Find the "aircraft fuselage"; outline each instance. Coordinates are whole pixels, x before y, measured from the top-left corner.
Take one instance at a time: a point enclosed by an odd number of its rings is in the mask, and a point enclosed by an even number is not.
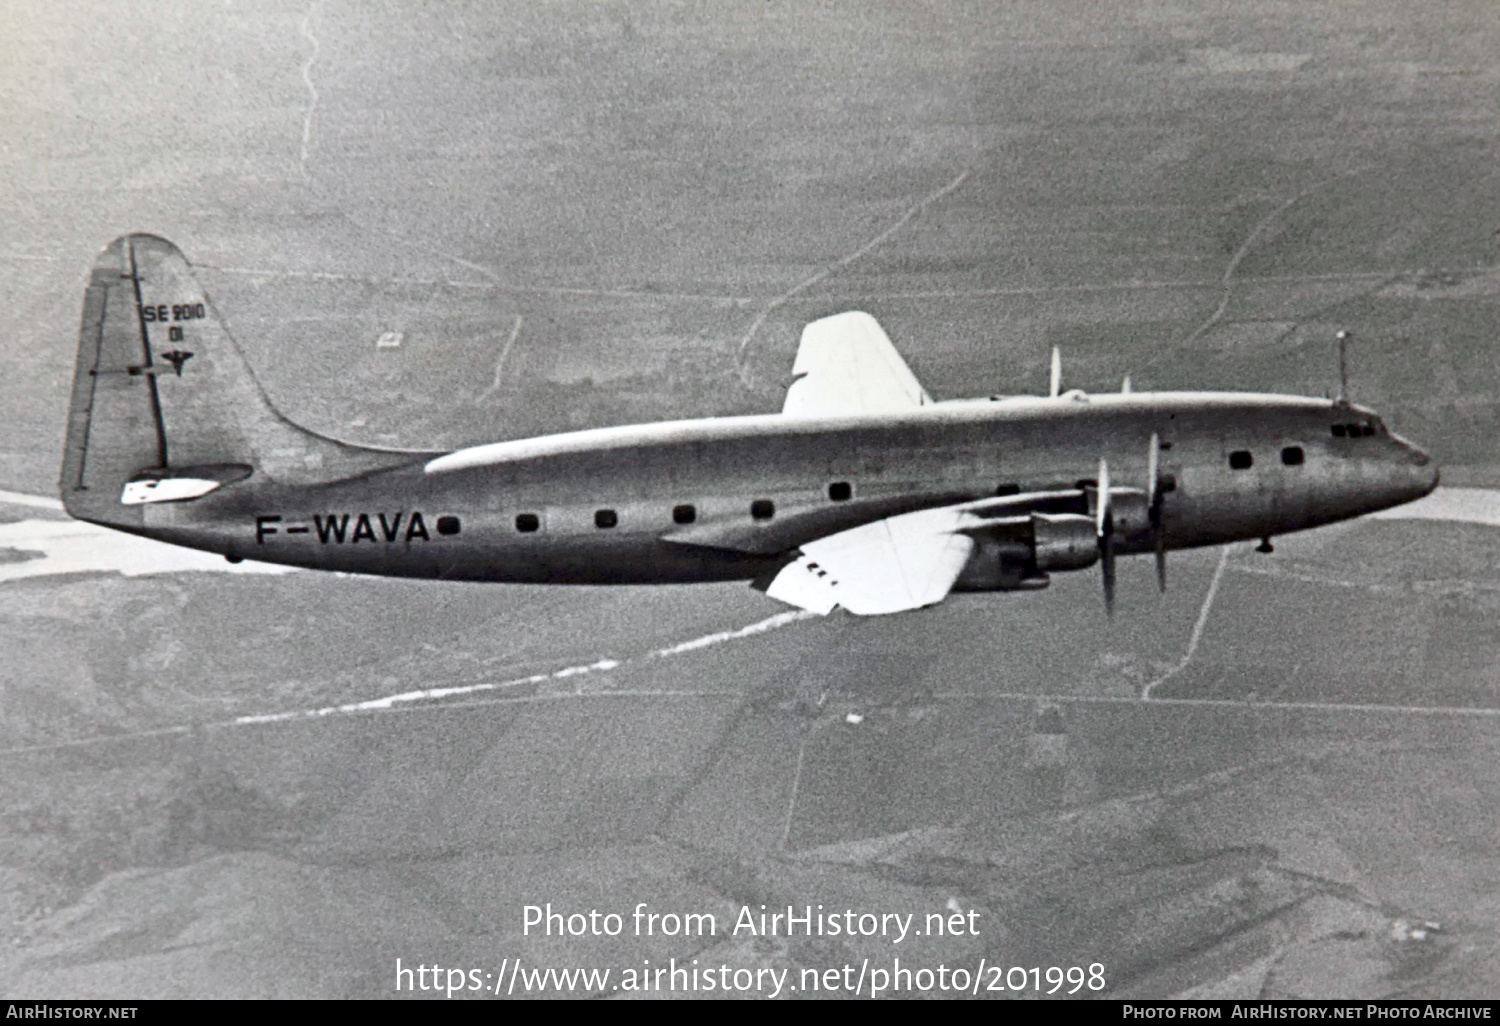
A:
[[[337,571],[459,580],[553,583],[649,583],[750,579],[777,568],[799,544],[893,515],[1005,494],[1075,490],[1085,503],[1102,457],[1107,459],[1114,486],[1145,486],[1149,436],[1160,436],[1163,479],[1171,483],[1161,511],[1166,548],[1176,549],[1271,536],[1346,519],[1412,500],[1436,486],[1438,470],[1421,450],[1386,430],[1373,411],[1324,399],[1254,393],[1143,393],[943,401],[895,416],[800,419],[777,414],[633,425],[496,443],[353,478],[311,486],[280,486],[253,475],[194,501],[145,504],[138,533],[228,556]],[[1118,551],[1147,551],[1151,543],[1125,530]]]

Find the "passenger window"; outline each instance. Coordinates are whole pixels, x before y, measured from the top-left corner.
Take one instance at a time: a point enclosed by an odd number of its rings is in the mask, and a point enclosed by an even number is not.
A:
[[[674,507],[672,511],[672,518],[674,523],[679,524],[692,524],[696,519],[696,510],[694,505],[690,504],[681,504]]]
[[[1246,450],[1239,450],[1229,453],[1229,465],[1231,469],[1238,470],[1249,469],[1253,463],[1253,458],[1251,453]]]
[[[456,535],[460,533],[461,525],[459,518],[455,516],[440,516],[436,522],[437,532],[441,535]]]
[[[603,529],[607,529],[615,527],[619,521],[616,512],[611,509],[598,509],[594,515],[594,521],[596,528]]]
[[[515,526],[517,531],[523,533],[530,533],[535,532],[539,529],[540,523],[539,515],[532,513],[523,513],[516,516],[515,521]]]
[[[774,504],[771,500],[765,499],[759,499],[752,502],[751,507],[751,514],[754,519],[759,520],[766,520],[770,519],[774,516],[775,510]]]
[[[852,495],[852,486],[847,482],[840,481],[830,484],[828,488],[828,495],[830,500],[838,502],[846,501],[850,499]]]
[[[1341,424],[1333,424],[1331,427],[1332,436],[1337,437],[1344,437],[1346,433],[1345,425]]]
[[[1281,460],[1284,465],[1291,466],[1303,465],[1305,457],[1304,450],[1299,446],[1290,446],[1281,449]]]

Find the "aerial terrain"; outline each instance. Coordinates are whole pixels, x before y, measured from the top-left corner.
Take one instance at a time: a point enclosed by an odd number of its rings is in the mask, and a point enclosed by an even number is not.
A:
[[[847,966],[1104,966],[1108,997],[1500,997],[1500,159],[1500,21],[1488,3],[821,4],[192,2],[31,4],[6,0],[0,17],[0,548],[0,996],[445,997],[398,987],[397,966],[639,968],[672,960],[791,972]],[[1416,507],[1254,546],[1174,554],[1164,597],[1147,559],[1122,561],[1116,615],[1106,620],[1095,574],[1059,575],[1047,592],[967,595],[897,618],[808,617],[740,584],[634,588],[489,587],[286,572],[179,552],[68,521],[55,499],[83,288],[97,251],[128,230],[161,234],[181,247],[272,398],[295,421],[351,441],[434,450],[597,425],[778,410],[803,324],[846,309],[874,313],[934,397],[1044,391],[1051,346],[1061,346],[1067,388],[1209,388],[1324,395],[1338,387],[1334,332],[1349,330],[1351,392],[1443,464],[1443,488]],[[731,936],[738,910],[813,905],[875,913],[977,913],[978,932],[908,938]],[[716,936],[536,936],[523,910],[548,904],[561,911],[714,913]]]

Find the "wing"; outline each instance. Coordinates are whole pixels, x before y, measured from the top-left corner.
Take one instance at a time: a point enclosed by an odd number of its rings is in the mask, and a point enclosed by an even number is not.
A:
[[[856,615],[876,615],[915,609],[941,601],[948,594],[972,552],[974,541],[963,529],[974,517],[960,507],[945,507],[904,514],[866,524],[802,545],[798,557],[779,572],[765,589],[770,597],[825,615],[837,604]]]
[[[808,418],[903,412],[932,402],[875,319],[867,313],[853,311],[810,322],[804,329],[793,369],[795,380],[786,393],[782,412],[785,416]]]
[[[877,615],[915,609],[944,600],[973,554],[976,537],[1025,531],[1033,513],[1084,515],[1088,510],[1088,497],[1081,490],[1058,490],[989,498],[901,513],[803,541],[792,559],[769,579],[758,580],[755,585],[777,600],[825,615],[837,605],[856,615]],[[1142,495],[1137,489],[1113,488],[1115,497]],[[724,534],[719,545],[732,548],[738,537]],[[714,544],[706,536],[687,544]]]

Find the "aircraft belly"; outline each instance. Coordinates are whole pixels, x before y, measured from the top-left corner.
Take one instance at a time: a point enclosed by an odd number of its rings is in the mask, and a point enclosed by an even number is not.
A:
[[[1345,520],[1381,506],[1379,483],[1365,480],[1365,470],[1353,461],[1310,461],[1304,467],[1271,469],[1233,477],[1221,476],[1206,482],[1201,476],[1193,480],[1193,487],[1173,494],[1164,514],[1164,524],[1171,549],[1217,544],[1284,534]]]
[[[357,541],[350,526],[346,525],[342,542],[324,521],[325,537],[320,537],[316,529],[294,535],[265,533],[283,525],[262,523],[248,528],[209,524],[190,526],[144,528],[141,533],[162,541],[245,559],[339,572],[436,579],[520,583],[657,583],[748,580],[780,564],[777,558],[666,544],[649,534],[621,535],[606,539],[560,537],[518,542],[513,529],[503,534],[466,530],[460,539],[415,536],[387,541],[375,520],[375,541],[363,534]]]
[[[603,539],[565,537],[545,540],[539,557],[546,573],[537,582],[608,584],[681,583],[748,580],[780,565],[784,559],[714,549],[683,546],[663,542],[653,534],[642,533]]]
[[[1203,487],[1201,482],[1191,491],[1174,492],[1163,513],[1163,525],[1169,548],[1187,548],[1219,544],[1259,537],[1266,533],[1274,533],[1271,497],[1269,493],[1252,487]]]

